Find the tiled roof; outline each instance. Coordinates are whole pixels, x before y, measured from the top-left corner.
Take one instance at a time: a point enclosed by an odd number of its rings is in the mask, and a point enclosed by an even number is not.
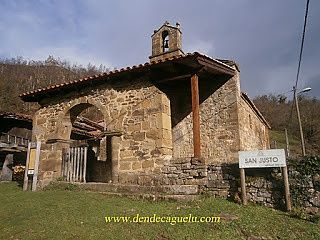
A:
[[[117,69],[112,71],[107,72],[92,76],[83,78],[76,80],[71,81],[42,88],[24,93],[18,96],[24,100],[29,100],[33,98],[42,93],[54,91],[58,89],[67,88],[73,86],[80,85],[86,83],[93,82],[105,79],[107,77],[114,77],[120,74],[125,72],[144,71],[153,66],[165,62],[169,62],[177,60],[181,60],[190,58],[193,59],[200,57],[206,60],[217,63],[222,67],[228,68],[230,72],[235,70],[228,64],[209,57],[203,54],[196,52],[193,53],[189,53],[183,56],[176,56],[162,60],[147,62],[143,64],[135,65],[131,67],[122,68],[118,70]]]
[[[15,113],[9,112],[1,112],[0,114],[0,118],[7,119],[12,119],[25,121],[30,122],[32,122],[32,117],[28,115]]]

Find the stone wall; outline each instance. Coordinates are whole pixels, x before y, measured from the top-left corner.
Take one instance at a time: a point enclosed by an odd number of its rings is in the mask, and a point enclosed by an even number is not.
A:
[[[240,99],[239,106],[239,120],[240,142],[240,150],[249,150],[268,149],[270,145],[269,144],[269,138],[268,127],[258,115],[257,113],[242,95]]]
[[[171,120],[170,111],[170,104],[168,98],[159,90],[154,86],[147,82],[135,81],[134,84],[128,81],[121,81],[121,85],[117,84],[110,85],[106,84],[96,89],[84,89],[77,93],[76,96],[65,94],[62,101],[58,96],[53,99],[47,99],[39,104],[43,106],[35,113],[33,121],[33,139],[42,142],[40,161],[40,172],[39,176],[40,184],[44,185],[55,178],[60,177],[61,169],[62,149],[68,147],[71,133],[72,121],[81,111],[89,106],[95,106],[100,110],[104,117],[106,130],[111,131],[120,131],[124,134],[119,137],[112,137],[112,149],[113,181],[127,181],[126,176],[133,172],[139,175],[139,172],[159,171],[163,164],[171,158],[172,154]]]
[[[12,180],[13,170],[12,172],[13,159],[14,155],[10,153],[1,153],[0,156],[0,181],[10,181]]]
[[[211,94],[200,104],[201,144],[201,153],[203,158],[209,163],[233,162],[237,161],[237,153],[240,149],[239,142],[238,115],[238,104],[240,97],[239,74],[236,75]],[[193,156],[193,143],[192,120],[192,113],[190,113],[172,128],[173,141],[173,154],[174,158],[189,158]],[[216,79],[209,79],[212,81],[207,81],[205,86],[200,89],[200,94],[203,93],[211,88],[210,84],[215,84]]]
[[[211,196],[216,196],[231,199],[241,204],[241,195],[240,180],[238,164],[212,164],[206,165],[202,162],[195,159],[185,158],[183,159],[177,159],[173,161],[168,165],[164,167],[164,174],[163,185],[173,185],[166,188],[171,193],[182,195],[194,195],[205,194]],[[259,204],[280,209],[285,209],[284,186],[281,170],[278,168],[267,168],[262,169],[246,169],[246,188],[248,201]],[[305,175],[302,171],[294,166],[289,165],[289,172],[288,170],[291,196],[294,207],[302,207],[309,211],[317,212],[320,207],[320,178],[319,173],[309,175]],[[305,179],[303,182],[299,179]]]

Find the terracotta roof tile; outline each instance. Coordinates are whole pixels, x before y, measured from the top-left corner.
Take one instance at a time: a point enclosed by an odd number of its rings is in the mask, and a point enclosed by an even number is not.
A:
[[[0,114],[0,118],[5,118],[9,119],[22,120],[30,122],[32,122],[32,117],[29,115],[17,113],[7,112],[1,112]]]
[[[80,82],[90,81],[98,79],[104,76],[110,76],[124,72],[130,71],[134,69],[137,70],[145,68],[152,65],[164,62],[168,62],[173,60],[187,58],[191,56],[197,57],[198,56],[205,58],[209,60],[217,62],[230,68],[230,66],[226,64],[215,59],[209,57],[203,54],[197,53],[199,52],[195,52],[193,53],[187,53],[186,55],[174,56],[170,58],[166,58],[165,60],[161,60],[161,59],[157,61],[147,62],[143,64],[139,64],[138,67],[134,65],[135,66],[123,68],[119,69],[121,70],[115,69],[114,71],[106,72],[101,74],[83,78],[76,80],[70,81],[66,83],[59,84],[31,91],[25,92],[27,93],[23,93],[19,96],[22,98],[29,96],[45,91],[53,89],[76,84]]]

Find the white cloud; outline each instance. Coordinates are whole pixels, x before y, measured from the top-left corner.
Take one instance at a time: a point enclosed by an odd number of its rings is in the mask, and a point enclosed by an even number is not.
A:
[[[84,52],[80,50],[76,47],[71,46],[67,46],[65,47],[46,47],[34,49],[33,51],[26,53],[26,56],[30,58],[42,59],[46,59],[49,55],[51,55],[55,57],[58,57],[63,60],[66,60],[73,64],[80,64],[84,66],[86,66],[90,63],[94,65],[98,66],[101,64],[109,68],[113,67],[111,62],[110,62],[106,59],[96,55],[94,53],[88,52]]]
[[[204,41],[199,39],[194,39],[194,41],[187,45],[186,44],[185,51],[188,52],[195,52],[195,51],[208,55],[213,55],[213,50],[214,50],[213,46],[213,42]]]

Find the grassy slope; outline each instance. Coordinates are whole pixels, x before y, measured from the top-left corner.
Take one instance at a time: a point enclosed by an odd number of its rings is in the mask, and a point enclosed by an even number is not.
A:
[[[279,149],[286,149],[285,131],[277,131],[273,130],[271,131],[270,132],[270,141],[273,146],[273,141],[276,141],[277,147]],[[302,154],[301,153],[301,146],[300,139],[292,135],[288,135],[289,145],[290,155],[294,156]]]
[[[143,200],[136,200],[123,197],[113,197],[97,193],[78,191],[68,191],[56,190],[37,192],[24,192],[14,183],[0,183],[0,239],[246,239],[251,236],[259,236],[268,239],[320,239],[320,225],[293,218],[282,212],[259,206],[252,206],[244,207],[221,199],[205,198],[201,201],[187,202],[170,202],[166,201],[154,202]],[[121,215],[134,216],[138,213],[145,216],[156,214],[160,216],[182,216],[190,214],[197,216],[215,216],[220,214],[236,216],[235,220],[222,219],[220,224],[215,223],[180,223],[173,226],[167,223],[106,223],[104,217],[110,215]]]

